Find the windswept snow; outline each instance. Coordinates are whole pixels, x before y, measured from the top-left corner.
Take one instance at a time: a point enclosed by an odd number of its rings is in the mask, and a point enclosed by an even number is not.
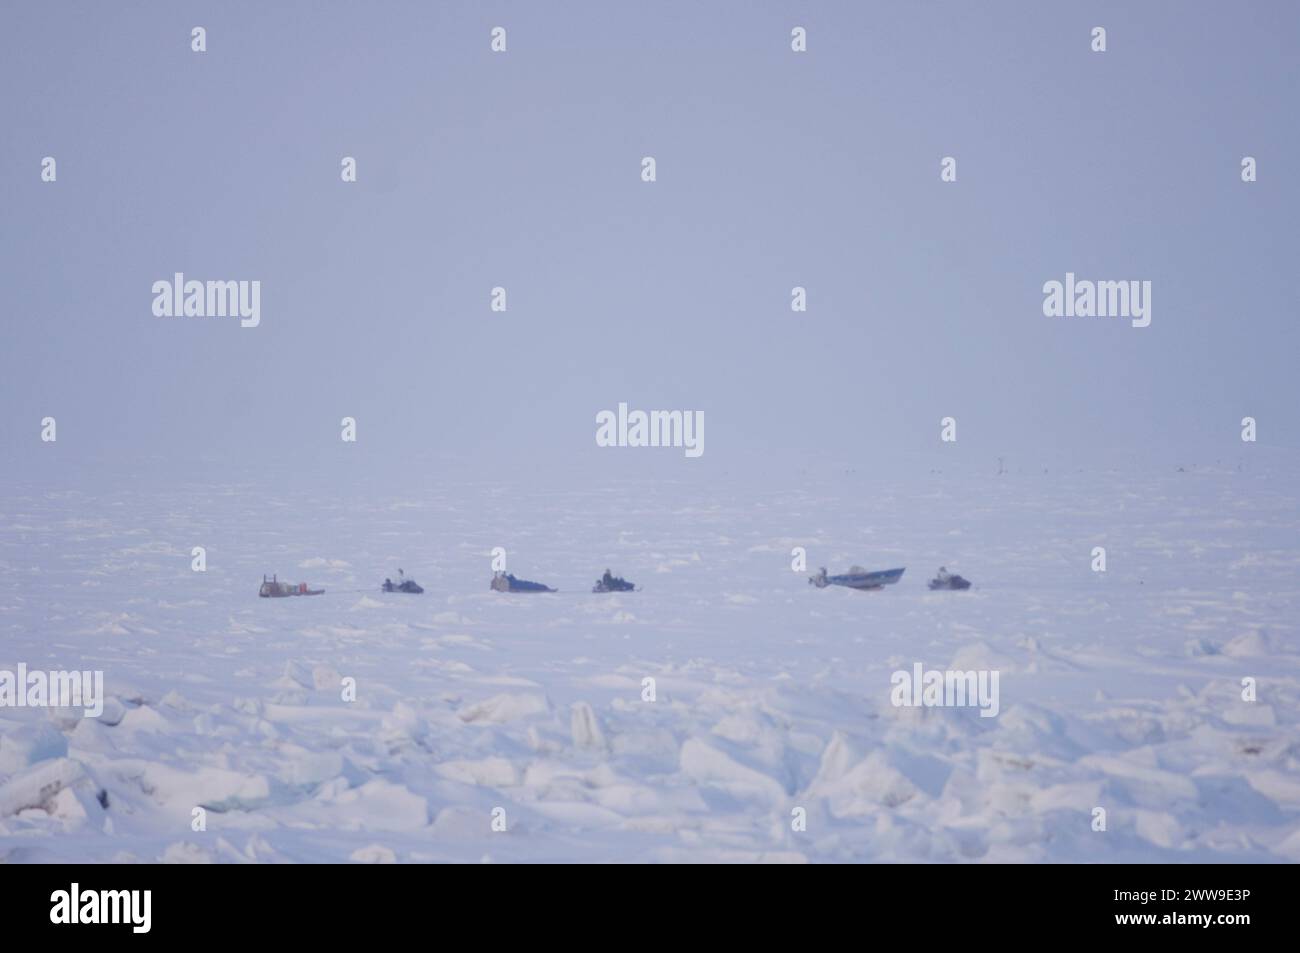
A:
[[[0,668],[103,670],[108,697],[100,719],[67,710],[0,708],[0,860],[285,861],[1191,861],[1300,861],[1300,472],[1219,468],[1162,471],[976,474],[871,481],[847,473],[786,490],[666,482],[627,484],[614,494],[449,484],[407,498],[260,488],[123,488],[71,495],[9,486],[0,513]],[[894,707],[890,675],[920,662],[926,669],[1000,672],[999,709]],[[808,570],[908,566],[900,584],[875,593],[815,589],[790,565],[795,546],[808,548]],[[489,592],[492,547],[506,547],[513,572],[560,588],[554,595]],[[323,597],[257,599],[263,573],[325,587]],[[942,564],[975,582],[969,593],[928,592],[924,582]],[[607,567],[643,585],[639,593],[592,595],[591,582]],[[378,584],[402,565],[427,588],[424,596],[379,593]],[[208,548],[207,572],[190,571],[191,547]],[[1107,572],[1091,571],[1092,547],[1107,547]],[[1243,700],[1243,679],[1255,679],[1255,700]]]

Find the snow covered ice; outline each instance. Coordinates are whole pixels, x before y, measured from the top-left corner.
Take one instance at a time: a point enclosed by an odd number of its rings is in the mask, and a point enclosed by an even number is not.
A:
[[[175,485],[107,484],[93,491],[8,483],[0,507],[0,667],[102,669],[107,699],[100,719],[64,709],[0,709],[0,861],[303,861],[1300,861],[1300,642],[1300,468],[1288,457],[1266,465],[1051,470],[1032,467],[878,477],[828,470],[772,487],[717,478],[629,481],[604,487],[429,480],[405,494],[306,487],[275,481]],[[1000,710],[892,707],[889,676],[919,663],[931,669],[992,669],[1001,673]],[[878,593],[814,588],[790,564],[795,546],[807,548],[809,567],[910,566],[902,582]],[[506,547],[511,571],[556,585],[557,594],[517,595],[488,591],[492,547]],[[266,572],[326,588],[318,599],[258,600],[258,581]],[[427,587],[422,597],[380,594],[378,584],[400,564]],[[928,592],[924,581],[943,564],[975,581],[969,593]],[[639,593],[591,594],[591,583],[607,565],[641,584]],[[208,571],[190,571],[190,546],[207,547]],[[1107,572],[1090,570],[1091,547],[1107,547]],[[1257,680],[1257,700],[1242,700],[1242,678]],[[1097,807],[1106,810],[1106,831],[1093,830]]]

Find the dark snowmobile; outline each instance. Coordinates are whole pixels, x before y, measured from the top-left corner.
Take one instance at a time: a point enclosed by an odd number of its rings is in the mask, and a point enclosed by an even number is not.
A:
[[[971,582],[958,574],[951,574],[947,572],[946,567],[941,567],[936,577],[928,582],[929,589],[934,590],[963,591],[971,588]]]
[[[264,575],[259,591],[259,597],[283,597],[303,595],[317,595],[325,593],[323,589],[309,589],[306,583],[300,583],[296,585],[285,583],[279,583],[275,575],[268,581]]]
[[[602,576],[596,583],[592,590],[595,593],[636,591],[635,585],[620,577],[613,576],[607,568]]]
[[[507,592],[556,592],[556,590],[540,583],[518,579],[511,574],[500,572],[495,572],[489,587],[494,591]]]
[[[887,585],[897,583],[905,571],[904,568],[870,572],[859,566],[852,566],[846,574],[828,576],[824,566],[817,575],[810,577],[809,583],[823,589],[829,585],[837,585],[859,590],[878,590]]]
[[[397,592],[413,594],[422,594],[425,590],[412,579],[405,577],[403,570],[399,568],[399,580],[395,585],[391,579],[386,578],[381,588],[385,592]]]

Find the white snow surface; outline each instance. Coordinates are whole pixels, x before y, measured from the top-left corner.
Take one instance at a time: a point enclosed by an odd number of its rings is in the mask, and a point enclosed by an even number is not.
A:
[[[622,482],[596,490],[426,481],[409,496],[202,483],[76,491],[8,485],[0,505],[0,669],[102,669],[109,703],[98,720],[61,710],[0,708],[0,860],[12,862],[829,861],[1300,861],[1300,506],[1298,470],[1227,467],[942,474],[878,480],[860,472],[810,475],[798,489],[757,490],[719,480]],[[931,669],[997,669],[1001,712],[892,706],[890,675],[919,662]],[[808,573],[907,566],[902,582],[879,593],[809,587]],[[501,594],[488,590],[491,548],[506,547],[510,572],[560,588],[558,594]],[[259,600],[262,573],[325,587],[325,596]],[[941,564],[975,582],[970,592],[928,592],[924,583]],[[606,566],[643,586],[638,593],[592,594],[589,588]],[[380,593],[378,584],[401,566],[427,589],[423,596]],[[191,571],[191,546],[207,547],[207,572]],[[1092,572],[1092,547],[1107,547],[1107,572]],[[807,548],[808,572],[791,570],[793,547]],[[1256,701],[1242,700],[1242,678],[1256,679]],[[344,679],[355,679],[356,701],[343,700]],[[656,700],[643,700],[644,679],[655,679]],[[1094,808],[1106,810],[1106,830],[1094,830]]]

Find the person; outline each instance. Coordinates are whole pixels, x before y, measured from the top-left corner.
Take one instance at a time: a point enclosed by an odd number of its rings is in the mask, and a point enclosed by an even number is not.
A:
[[[937,576],[938,580],[945,583],[949,581],[951,577],[946,568],[941,566]]]
[[[607,587],[612,588],[613,578],[609,569],[607,568],[604,572],[602,579],[603,584]]]

